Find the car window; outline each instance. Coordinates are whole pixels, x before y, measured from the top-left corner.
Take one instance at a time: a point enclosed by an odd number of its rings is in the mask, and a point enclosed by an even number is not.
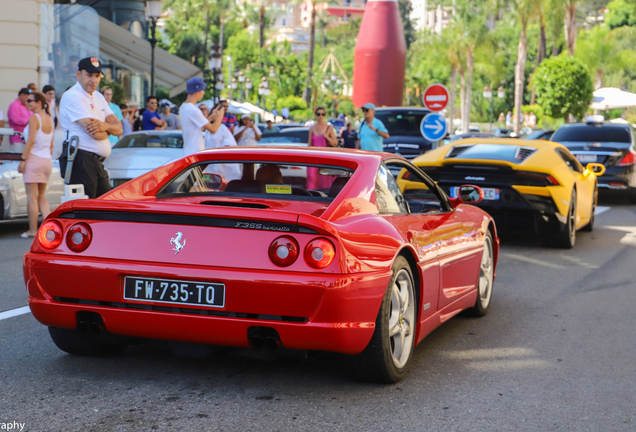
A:
[[[376,195],[376,203],[380,213],[408,213],[403,196],[395,178],[391,172],[385,164],[382,164],[379,168],[376,177],[376,183],[375,187]]]
[[[597,126],[583,124],[579,125],[561,126],[551,137],[551,141],[562,143],[563,142],[607,142],[630,143],[631,139],[630,131],[628,126],[614,125],[603,125]]]
[[[420,127],[423,117],[430,112],[422,110],[392,110],[384,109],[376,111],[375,117],[381,121],[387,129],[389,134],[392,136],[402,135],[400,136],[413,136],[422,137]]]
[[[400,172],[397,176],[397,183],[411,213],[433,213],[446,211],[446,204],[447,198],[441,190],[437,188],[433,180],[432,180],[418,169],[407,163],[395,162],[388,162],[387,165],[392,172]]]
[[[582,173],[584,170],[582,166],[578,160],[570,153],[560,148],[557,148],[556,151],[570,169],[577,172]]]
[[[353,173],[352,169],[329,166],[292,163],[257,162],[225,161],[223,163],[215,162],[198,163],[190,167],[174,178],[161,189],[157,196],[161,198],[170,198],[194,195],[205,195],[221,197],[251,197],[316,201],[325,200],[329,202],[339,194],[345,186]]]
[[[183,148],[183,139],[181,134],[163,134],[159,135],[147,134],[130,134],[120,139],[113,148],[175,148],[173,149]]]

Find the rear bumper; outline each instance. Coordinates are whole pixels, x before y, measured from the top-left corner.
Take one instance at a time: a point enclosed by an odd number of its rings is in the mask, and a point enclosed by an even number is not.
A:
[[[44,254],[28,252],[24,258],[24,274],[29,296],[29,305],[35,318],[47,326],[75,328],[77,324],[77,313],[86,311],[100,314],[108,331],[118,335],[231,346],[249,346],[247,334],[248,328],[255,326],[270,327],[277,331],[284,347],[292,349],[322,350],[351,354],[359,353],[366,347],[373,333],[378,310],[391,276],[391,271],[350,275],[340,274],[315,274],[245,270],[196,266],[178,266],[168,267],[164,265]],[[123,300],[123,282],[125,276],[134,276],[224,283],[226,287],[225,308],[202,308],[198,306],[182,305],[166,306],[146,302]]]
[[[603,175],[598,178],[598,187],[603,189],[620,190],[627,190],[630,188],[636,188],[636,174],[633,164],[632,166],[622,167],[608,167]]]

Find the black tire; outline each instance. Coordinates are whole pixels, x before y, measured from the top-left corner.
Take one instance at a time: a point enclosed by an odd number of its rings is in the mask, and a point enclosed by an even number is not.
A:
[[[353,357],[354,372],[357,378],[364,381],[383,383],[397,383],[406,375],[409,363],[413,353],[417,316],[418,305],[412,272],[408,263],[404,257],[399,256],[396,260],[393,267],[393,275],[385,294],[376,321],[375,331],[369,343],[363,352]],[[408,292],[408,298],[404,301],[403,292]],[[391,328],[396,332],[394,338],[390,334]],[[402,309],[402,302],[406,303]],[[397,344],[401,342],[401,349]]]
[[[573,190],[570,202],[567,218],[565,223],[561,224],[555,233],[547,233],[548,238],[544,239],[552,246],[558,248],[569,249],[573,248],[576,242],[576,190]]]
[[[628,200],[630,204],[636,204],[636,187],[632,188],[631,187],[628,193]]]
[[[583,231],[589,232],[593,231],[594,226],[595,222],[595,214],[597,203],[598,196],[598,192],[596,188],[595,187],[595,192],[592,205],[590,222],[581,229]]]
[[[49,327],[49,332],[52,339],[56,346],[63,351],[73,355],[81,356],[102,357],[115,355],[120,353],[126,349],[127,345],[125,342],[103,342],[84,335],[74,329],[54,327]]]
[[[482,260],[480,264],[480,273],[477,292],[477,298],[474,306],[466,311],[468,315],[476,317],[482,317],[486,315],[488,311],[491,302],[494,279],[494,257],[493,240],[491,232],[489,230],[484,241],[484,251],[482,256]]]

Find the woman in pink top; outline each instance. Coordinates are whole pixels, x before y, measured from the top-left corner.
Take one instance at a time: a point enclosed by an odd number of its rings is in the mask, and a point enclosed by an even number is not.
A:
[[[54,123],[49,114],[49,106],[44,95],[37,92],[32,92],[27,99],[28,108],[35,114],[29,119],[27,140],[22,156],[22,160],[18,167],[18,172],[22,173],[27,195],[27,207],[29,222],[29,230],[22,234],[22,238],[35,237],[37,230],[37,222],[39,212],[45,219],[51,211],[45,196],[46,189],[52,170],[52,157],[54,133]]]
[[[315,110],[316,122],[309,128],[309,138],[308,145],[319,147],[336,147],[338,143],[333,127],[326,122],[326,110],[320,107]],[[323,176],[318,173],[318,168],[312,167],[307,167],[307,189],[329,189],[334,179],[330,176]]]
[[[32,92],[27,88],[23,88],[19,91],[18,98],[10,104],[7,114],[9,126],[17,132],[23,132],[28,123],[32,113],[28,108],[26,102]],[[17,136],[10,136],[9,139],[10,144],[22,143],[21,137]]]

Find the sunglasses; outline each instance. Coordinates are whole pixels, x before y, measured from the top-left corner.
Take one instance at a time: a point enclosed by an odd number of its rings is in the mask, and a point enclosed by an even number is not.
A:
[[[35,99],[27,99],[27,103],[33,102],[37,102],[36,101]]]
[[[368,112],[370,110],[366,108],[362,108],[363,113],[364,112]]]
[[[318,113],[316,113],[316,116],[326,116],[326,113],[322,112]]]

